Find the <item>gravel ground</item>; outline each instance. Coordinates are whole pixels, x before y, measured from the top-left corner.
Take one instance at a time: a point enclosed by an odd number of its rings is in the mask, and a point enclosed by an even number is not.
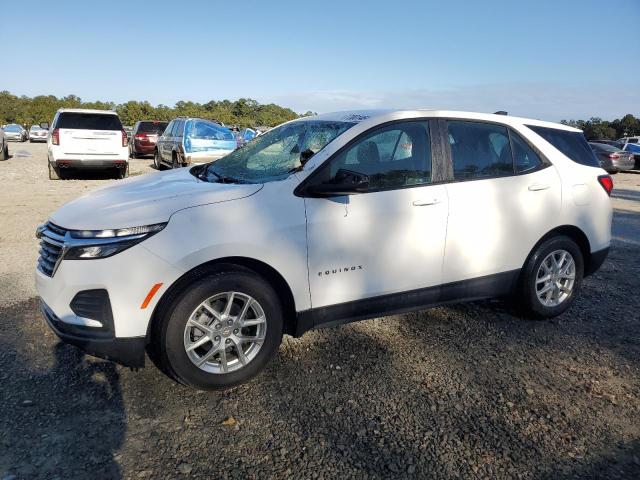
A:
[[[580,297],[571,311],[552,321],[530,322],[514,317],[508,307],[498,302],[483,302],[373,320],[309,333],[299,340],[286,337],[275,360],[258,379],[225,393],[200,393],[176,384],[152,366],[137,372],[82,355],[76,348],[59,344],[38,314],[32,275],[38,249],[33,230],[60,204],[109,179],[47,180],[44,144],[10,144],[11,159],[0,163],[0,202],[3,208],[0,244],[0,479],[17,478],[384,478],[640,478],[640,174],[616,174],[614,242],[609,259],[598,273],[586,280]],[[152,171],[150,159],[132,161],[132,175]]]

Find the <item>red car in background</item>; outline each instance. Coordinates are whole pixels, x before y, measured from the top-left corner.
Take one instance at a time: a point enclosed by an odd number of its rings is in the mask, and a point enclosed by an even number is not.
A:
[[[157,121],[137,121],[132,132],[129,144],[130,157],[135,158],[144,155],[153,155],[156,146],[157,140],[163,133],[169,122]]]

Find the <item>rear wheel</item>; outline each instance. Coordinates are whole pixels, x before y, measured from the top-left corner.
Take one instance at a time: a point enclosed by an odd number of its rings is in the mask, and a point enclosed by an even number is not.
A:
[[[282,309],[277,295],[271,286],[258,275],[248,270],[230,270],[207,275],[195,281],[176,297],[167,310],[161,314],[157,339],[162,366],[180,382],[205,390],[228,388],[246,381],[259,373],[275,354],[281,342],[283,327]]]
[[[571,238],[564,236],[556,236],[539,245],[530,256],[524,269],[521,285],[521,300],[528,313],[540,318],[549,318],[559,315],[568,309],[574,301],[582,282],[584,267],[583,255],[579,247]]]
[[[5,161],[3,160],[7,160],[9,156],[8,153],[8,146],[5,144],[2,150],[2,152],[0,152],[0,160]]]
[[[58,168],[57,167],[53,167],[49,161],[48,163],[48,167],[49,179],[52,180],[60,180],[60,172]]]

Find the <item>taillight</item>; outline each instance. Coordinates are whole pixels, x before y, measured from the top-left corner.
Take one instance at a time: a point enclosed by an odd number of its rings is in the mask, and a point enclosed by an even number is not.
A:
[[[59,129],[54,129],[51,134],[52,142],[53,145],[59,145]]]
[[[616,153],[611,153],[613,154],[609,154],[609,158],[614,159],[619,159],[620,157],[620,155]]]
[[[128,145],[128,140],[126,132],[127,131],[121,130],[122,141],[122,145],[123,147],[127,147]]]
[[[600,175],[602,176],[598,176],[598,181],[607,193],[609,195],[611,195],[611,192],[613,188],[613,182],[611,176],[607,175]]]

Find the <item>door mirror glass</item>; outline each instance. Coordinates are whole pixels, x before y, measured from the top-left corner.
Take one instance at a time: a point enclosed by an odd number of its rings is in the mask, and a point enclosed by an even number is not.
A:
[[[40,125],[40,127],[46,130],[50,129],[49,128],[49,123],[47,122],[42,122],[38,125]]]
[[[332,180],[328,182],[308,186],[306,192],[309,196],[316,197],[328,197],[349,195],[361,193],[365,193],[369,187],[369,177],[363,174],[345,169],[340,169]]]

